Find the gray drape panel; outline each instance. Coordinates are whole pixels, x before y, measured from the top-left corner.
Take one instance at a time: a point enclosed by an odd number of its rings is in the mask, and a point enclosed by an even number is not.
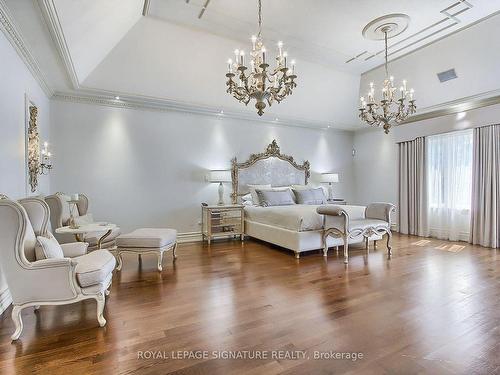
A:
[[[500,212],[500,125],[493,125],[474,129],[473,154],[473,172],[471,222],[470,241],[471,243],[493,248],[500,247],[500,222],[499,218]]]
[[[425,138],[418,138],[412,141],[403,142],[399,143],[399,229],[400,233],[424,236],[428,236],[427,221],[427,204],[426,173],[425,169],[426,157],[426,153]]]

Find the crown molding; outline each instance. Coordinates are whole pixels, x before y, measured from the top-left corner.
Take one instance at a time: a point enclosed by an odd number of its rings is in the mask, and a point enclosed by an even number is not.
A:
[[[305,128],[312,130],[329,131],[352,131],[354,130],[351,126],[331,125],[324,122],[284,117],[280,116],[278,121],[265,118],[257,118],[254,112],[248,111],[236,111],[224,110],[222,114],[220,108],[199,105],[191,103],[180,102],[159,98],[118,93],[111,92],[86,88],[82,88],[73,92],[64,92],[56,91],[52,97],[54,100],[119,108],[139,110],[148,110],[164,112],[180,112],[217,117],[221,119],[228,118],[270,124],[274,126],[287,126]],[[119,95],[120,99],[115,99],[115,95]],[[269,115],[269,117],[274,117],[274,115]]]
[[[0,28],[29,70],[48,98],[52,96],[54,92],[50,85],[47,82],[45,75],[43,74],[37,61],[31,52],[29,46],[24,39],[22,35],[4,1],[0,0]]]
[[[64,65],[66,69],[66,71],[74,89],[80,89],[80,83],[76,71],[62,28],[57,10],[53,0],[39,0],[38,3],[52,39],[54,42]]]
[[[477,109],[488,106],[500,104],[500,89],[491,91],[463,98],[424,108],[420,113],[412,116],[401,124],[406,124],[444,116],[466,111]]]

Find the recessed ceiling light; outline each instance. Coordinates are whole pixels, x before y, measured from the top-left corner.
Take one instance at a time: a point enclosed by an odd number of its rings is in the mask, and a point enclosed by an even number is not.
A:
[[[331,126],[329,125],[327,126],[328,130]]]
[[[115,96],[115,99],[118,100],[121,98],[119,96]]]
[[[221,115],[225,113],[224,112],[223,110],[220,110],[220,113]]]
[[[275,118],[275,121],[279,121],[279,119],[277,118]]]

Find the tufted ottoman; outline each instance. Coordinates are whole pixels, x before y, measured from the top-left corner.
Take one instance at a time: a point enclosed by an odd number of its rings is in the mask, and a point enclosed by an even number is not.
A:
[[[162,265],[163,253],[169,250],[173,250],[173,262],[176,258],[177,236],[177,231],[173,229],[163,228],[139,228],[127,234],[120,235],[116,238],[117,250],[116,248],[117,262],[118,260],[117,270],[121,270],[123,263],[121,254],[125,252],[134,253],[140,255],[148,253],[155,253],[158,257],[158,270],[162,272]]]

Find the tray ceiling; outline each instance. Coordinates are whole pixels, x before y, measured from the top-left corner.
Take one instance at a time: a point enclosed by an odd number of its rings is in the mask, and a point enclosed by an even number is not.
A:
[[[211,0],[202,18],[197,18],[206,0],[72,0],[39,0],[35,2],[4,0],[19,21],[33,52],[56,92],[113,97],[117,95],[125,99],[187,109],[192,108],[256,115],[253,106],[245,107],[225,93],[225,61],[236,47],[248,50],[250,35],[256,33],[257,0]],[[383,63],[382,43],[364,39],[361,32],[364,26],[373,19],[388,13],[406,13],[412,20],[404,33],[390,41],[390,58],[394,59],[453,33],[500,10],[500,0],[427,0],[423,1],[401,0],[263,0],[264,38],[269,51],[280,40],[284,41],[291,57],[297,60],[298,86],[293,95],[282,103],[271,107],[265,115],[265,120],[292,119],[303,125],[322,128],[358,129],[357,108],[361,74]]]

